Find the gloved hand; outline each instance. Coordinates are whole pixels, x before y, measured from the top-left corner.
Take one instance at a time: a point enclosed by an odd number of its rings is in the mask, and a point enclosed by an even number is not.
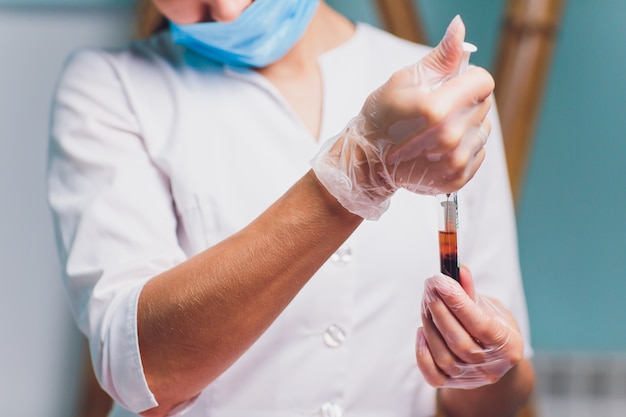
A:
[[[466,268],[461,267],[461,285],[449,277],[439,274],[426,281],[422,307],[422,317],[423,327],[418,328],[416,346],[416,355],[418,366],[428,383],[436,387],[443,387],[469,389],[497,382],[505,373],[523,358],[523,340],[516,322],[511,313],[499,302],[495,299],[475,294],[471,274]]]
[[[465,26],[458,15],[450,24],[442,41],[422,60],[395,73],[391,78],[368,97],[359,115],[354,118],[339,135],[326,142],[311,163],[318,178],[335,198],[348,210],[366,219],[377,220],[389,206],[389,199],[397,189],[404,188],[416,193],[431,195],[456,191],[470,180],[484,159],[483,146],[490,131],[490,123],[485,119],[491,104],[490,96],[494,87],[494,80],[484,69],[473,67],[462,74],[456,75],[462,60]]]

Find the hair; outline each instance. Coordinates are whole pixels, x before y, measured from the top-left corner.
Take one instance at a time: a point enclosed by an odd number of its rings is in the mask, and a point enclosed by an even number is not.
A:
[[[140,0],[138,3],[136,17],[136,24],[135,33],[137,37],[142,38],[148,37],[162,30],[167,29],[168,25],[168,21],[167,20],[154,5],[151,0]]]

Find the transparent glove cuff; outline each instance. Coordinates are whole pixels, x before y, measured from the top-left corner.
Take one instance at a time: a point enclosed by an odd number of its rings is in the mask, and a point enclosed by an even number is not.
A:
[[[367,220],[378,220],[388,208],[390,203],[389,199],[396,189],[390,185],[389,177],[381,157],[383,151],[365,138],[365,116],[359,115],[351,120],[341,133],[325,142],[318,153],[311,161],[311,165],[318,179],[343,207],[349,211]]]

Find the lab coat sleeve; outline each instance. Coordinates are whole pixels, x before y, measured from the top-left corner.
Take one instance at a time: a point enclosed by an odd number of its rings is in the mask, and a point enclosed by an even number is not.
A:
[[[99,51],[83,50],[73,55],[66,64],[58,84],[52,107],[48,171],[49,202],[52,210],[59,250],[63,268],[64,285],[72,312],[80,329],[89,339],[92,361],[99,382],[118,404],[136,413],[154,407],[157,403],[146,382],[139,352],[137,329],[137,301],[143,285],[152,277],[184,260],[185,256],[178,244],[176,231],[177,223],[167,177],[150,158],[142,138],[141,127],[133,112],[132,104],[124,88],[124,74],[115,61],[115,55]]]
[[[473,274],[477,292],[497,298],[506,305],[516,318],[525,342],[525,357],[531,357],[533,352],[530,339],[530,331],[519,257],[515,213],[510,187],[503,141],[497,110],[495,103],[489,116],[492,126],[491,134],[485,147],[486,153],[485,159],[475,176],[459,193],[459,254],[460,262],[468,266]]]

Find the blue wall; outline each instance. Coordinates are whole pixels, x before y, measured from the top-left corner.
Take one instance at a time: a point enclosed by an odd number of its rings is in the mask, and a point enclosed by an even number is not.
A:
[[[530,313],[534,347],[539,351],[626,351],[626,328],[621,319],[626,316],[626,255],[626,231],[622,217],[626,206],[626,180],[624,159],[626,155],[626,49],[626,28],[622,23],[626,10],[626,2],[619,0],[569,0],[566,7],[545,98],[542,107],[518,215],[520,252]],[[436,44],[453,15],[460,14],[467,25],[467,40],[478,45],[479,51],[472,58],[473,63],[492,69],[498,42],[501,17],[507,0],[416,0],[431,44]],[[343,1],[337,0],[328,2],[348,16],[378,25],[372,0]]]
[[[626,153],[626,49],[624,45],[626,33],[622,18],[626,15],[626,2],[619,0],[602,0],[598,1],[570,0],[565,14],[554,65],[530,164],[519,217],[521,250],[537,344],[549,349],[622,350],[626,349],[626,327],[622,320],[626,315],[626,255],[626,232],[623,213],[626,206],[626,176],[624,172],[624,157]]]

